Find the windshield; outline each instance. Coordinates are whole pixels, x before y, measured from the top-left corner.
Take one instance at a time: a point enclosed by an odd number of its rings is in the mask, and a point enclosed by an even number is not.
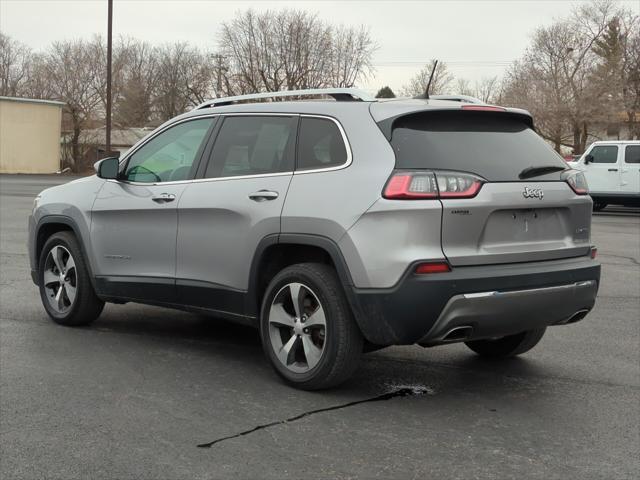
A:
[[[441,169],[463,171],[477,174],[490,181],[522,181],[518,175],[528,168],[557,166],[564,170],[568,166],[551,147],[527,125],[518,119],[500,113],[486,112],[441,111],[437,112],[423,112],[402,117],[395,121],[391,141],[396,157],[396,169]],[[535,177],[536,181],[553,180],[560,180],[560,171],[551,172]]]

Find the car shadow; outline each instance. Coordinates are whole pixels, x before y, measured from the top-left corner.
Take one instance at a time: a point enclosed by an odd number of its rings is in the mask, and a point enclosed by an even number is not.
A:
[[[478,394],[489,391],[492,395],[513,390],[514,384],[521,385],[547,375],[548,369],[540,361],[520,357],[499,361],[485,360],[475,354],[449,351],[444,356],[438,350],[451,348],[451,346],[429,349],[410,346],[385,349],[364,355],[360,367],[350,380],[339,387],[321,392],[299,392],[300,395],[325,395],[338,402],[364,397],[374,397],[396,389],[411,387],[423,392],[441,396],[455,395],[461,390]],[[105,332],[112,332],[137,336],[136,341],[160,343],[167,348],[175,348],[194,354],[215,357],[215,361],[228,361],[231,366],[239,362],[248,368],[242,369],[256,376],[256,381],[275,384],[270,387],[279,390],[279,386],[291,394],[296,391],[287,386],[274,375],[263,354],[258,331],[252,327],[237,324],[218,318],[153,307],[133,305],[123,306],[109,305],[99,320],[90,329]],[[411,354],[405,355],[405,350]]]

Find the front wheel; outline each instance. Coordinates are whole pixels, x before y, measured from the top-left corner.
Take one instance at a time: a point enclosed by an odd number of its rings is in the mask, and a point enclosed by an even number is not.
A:
[[[90,324],[99,316],[104,306],[104,302],[97,297],[91,283],[88,271],[81,250],[75,237],[72,233],[64,231],[53,235],[46,241],[39,259],[39,286],[42,303],[49,316],[57,323],[67,326],[81,326]]]
[[[363,338],[355,321],[335,271],[327,265],[311,263],[292,265],[284,269],[275,276],[268,286],[262,303],[260,327],[262,342],[265,353],[276,372],[290,385],[307,390],[323,389],[335,386],[346,380],[356,370],[363,348]]]
[[[547,328],[540,328],[496,339],[478,340],[470,341],[465,343],[469,348],[482,357],[491,358],[506,358],[522,354],[530,350],[540,342]]]

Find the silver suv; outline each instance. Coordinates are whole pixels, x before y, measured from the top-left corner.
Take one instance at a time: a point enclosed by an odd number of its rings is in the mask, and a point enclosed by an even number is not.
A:
[[[198,312],[259,327],[267,358],[284,381],[303,389],[318,389],[337,385],[353,373],[363,352],[391,345],[438,345],[462,341],[481,356],[508,357],[530,350],[541,339],[547,326],[568,324],[582,319],[594,306],[601,271],[589,238],[592,205],[582,173],[573,170],[536,134],[527,111],[486,105],[472,99],[456,97],[378,101],[352,88],[263,94],[212,100],[164,124],[132,148],[121,160],[110,158],[96,163],[96,175],[46,190],[37,197],[29,221],[29,248],[32,274],[49,317],[62,325],[87,325],[98,317],[105,303],[139,302]]]

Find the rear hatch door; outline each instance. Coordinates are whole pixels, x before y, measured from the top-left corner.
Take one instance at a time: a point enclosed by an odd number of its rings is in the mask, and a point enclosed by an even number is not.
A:
[[[430,169],[438,176],[438,172],[450,171],[471,173],[486,180],[474,198],[440,198],[443,206],[442,227],[442,249],[453,266],[493,264],[547,260],[586,255],[590,248],[591,201],[588,196],[576,194],[564,179],[569,168],[559,155],[541,138],[537,135],[523,116],[500,112],[450,110],[423,112],[402,117],[395,121],[391,141],[396,154],[396,169]]]

